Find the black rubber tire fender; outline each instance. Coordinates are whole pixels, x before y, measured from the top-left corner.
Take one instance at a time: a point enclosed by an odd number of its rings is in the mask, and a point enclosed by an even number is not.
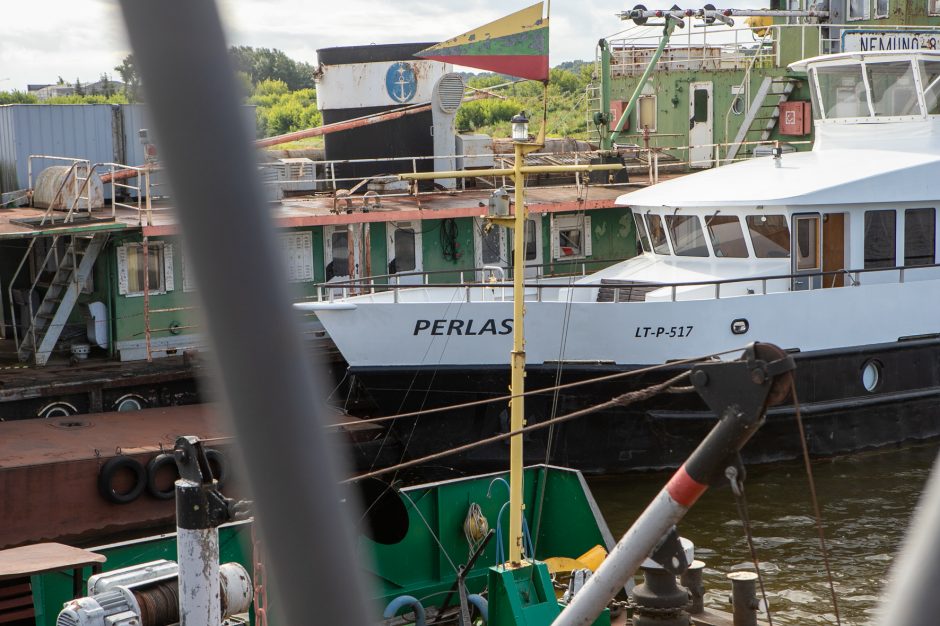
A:
[[[220,451],[216,449],[206,449],[205,452],[207,461],[208,461],[213,472],[213,476],[218,483],[219,487],[223,486],[227,481],[229,473],[229,465],[227,457]]]
[[[108,459],[101,468],[98,478],[98,485],[99,493],[108,501],[117,504],[127,504],[132,502],[140,496],[147,484],[147,475],[144,466],[137,460],[127,456],[120,455]],[[127,492],[119,493],[114,489],[113,480],[116,474],[123,470],[130,470],[135,476],[135,481],[132,487]]]
[[[153,457],[148,463],[146,467],[146,487],[148,492],[155,498],[161,500],[169,500],[175,498],[175,482],[167,489],[161,490],[156,481],[157,474],[165,465],[172,465],[175,470],[178,478],[178,472],[174,455],[167,453],[162,453]]]

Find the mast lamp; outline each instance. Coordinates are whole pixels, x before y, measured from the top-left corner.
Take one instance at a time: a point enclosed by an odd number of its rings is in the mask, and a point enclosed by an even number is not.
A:
[[[528,125],[529,121],[524,111],[522,111],[511,119],[512,133],[512,138],[514,142],[525,142],[529,140]]]

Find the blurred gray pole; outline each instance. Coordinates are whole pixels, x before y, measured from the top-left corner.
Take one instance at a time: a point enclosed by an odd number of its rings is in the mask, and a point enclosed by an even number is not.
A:
[[[912,519],[901,551],[894,563],[889,580],[886,598],[879,611],[879,623],[885,626],[934,626],[940,619],[940,531],[940,457],[938,457]]]
[[[277,247],[273,225],[257,179],[255,155],[240,107],[238,91],[217,10],[212,0],[121,0],[121,5],[174,196],[189,258],[193,263],[221,385],[247,465],[247,477],[254,496],[277,596],[275,609],[293,626],[310,623],[312,606],[316,623],[360,626],[371,622],[365,607],[372,606],[361,581],[351,535],[355,528],[336,482],[341,470],[324,438],[319,415],[323,394],[310,366],[288,296],[285,268]]]

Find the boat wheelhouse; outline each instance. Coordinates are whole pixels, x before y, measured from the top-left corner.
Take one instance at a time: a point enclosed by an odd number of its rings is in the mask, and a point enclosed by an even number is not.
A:
[[[812,152],[772,155],[668,181],[619,198],[633,210],[643,254],[583,278],[532,282],[526,286],[528,389],[548,389],[526,399],[529,423],[590,406],[683,371],[682,359],[716,357],[755,341],[768,341],[790,350],[798,360],[796,390],[807,424],[811,453],[826,455],[940,435],[940,419],[935,410],[940,383],[934,364],[940,347],[940,328],[933,314],[940,302],[936,212],[940,201],[940,118],[937,101],[940,54],[876,52],[830,55],[802,61],[793,68],[807,73],[815,105],[817,141]],[[409,411],[501,396],[510,371],[506,359],[511,333],[511,289],[498,283],[436,288],[398,289],[312,305],[351,367],[382,406]],[[604,411],[563,429],[552,450],[547,436],[528,448],[533,456],[596,471],[664,467],[680,461],[714,418],[698,401],[680,394],[664,401]],[[507,428],[501,402],[426,418],[409,445],[414,454]],[[768,461],[795,456],[800,450],[791,407],[771,409],[767,425],[745,450],[745,459]],[[645,373],[554,391],[554,385],[640,369]],[[469,462],[487,462],[488,454],[479,450]]]

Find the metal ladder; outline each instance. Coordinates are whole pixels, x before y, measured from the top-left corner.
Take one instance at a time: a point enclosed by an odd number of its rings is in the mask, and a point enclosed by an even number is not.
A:
[[[741,148],[748,139],[748,135],[755,132],[759,132],[759,141],[767,141],[776,125],[779,117],[779,105],[788,99],[799,80],[786,77],[772,77],[768,76],[763,79],[746,113],[736,136],[729,148],[725,158],[726,163],[732,162]]]
[[[38,366],[46,365],[76,304],[83,286],[91,274],[98,256],[108,239],[109,233],[96,233],[92,235],[53,235],[49,250],[40,266],[44,268],[57,249],[60,238],[66,237],[70,239],[63,258],[58,259],[58,265],[50,283],[39,282],[41,271],[37,271],[37,276],[27,294],[29,308],[32,312],[32,293],[38,287],[45,287],[45,292],[39,305],[31,317],[30,324],[21,340],[16,344],[20,361],[25,362],[32,358]]]

